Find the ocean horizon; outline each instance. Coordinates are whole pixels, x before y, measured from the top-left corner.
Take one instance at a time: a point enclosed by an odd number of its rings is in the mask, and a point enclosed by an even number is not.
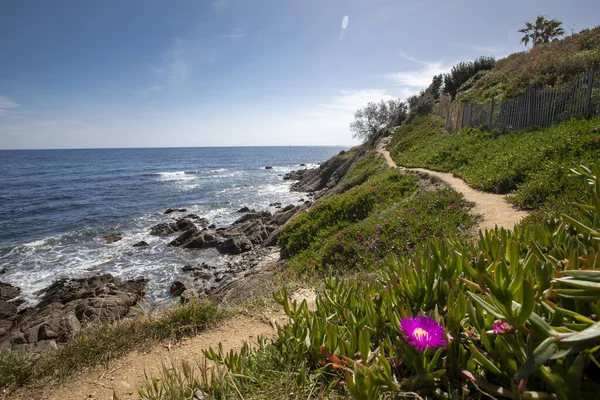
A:
[[[217,267],[226,263],[227,258],[213,249],[191,250],[166,247],[170,239],[150,235],[150,226],[172,220],[173,216],[162,213],[168,208],[180,207],[219,226],[226,226],[239,217],[238,209],[245,206],[259,210],[276,211],[275,203],[296,204],[306,199],[306,193],[290,192],[291,181],[283,181],[283,175],[295,169],[314,167],[347,147],[335,146],[221,146],[212,147],[126,148],[96,149],[23,149],[0,150],[0,203],[0,267],[2,281],[18,286],[29,304],[35,304],[38,292],[59,278],[75,278],[106,273],[125,278],[144,276],[150,279],[147,292],[150,301],[159,302],[169,298],[168,287],[172,281],[183,276],[181,266],[205,262]],[[121,232],[123,240],[108,245],[102,236]],[[149,243],[148,248],[133,248],[133,244],[142,240]]]

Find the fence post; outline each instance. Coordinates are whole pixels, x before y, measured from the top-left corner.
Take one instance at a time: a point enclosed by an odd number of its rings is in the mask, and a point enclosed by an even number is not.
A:
[[[495,99],[496,98],[492,97],[490,111],[489,119],[488,128],[490,131],[492,129],[493,119],[494,107],[495,103]]]
[[[596,65],[597,64],[593,63],[590,69],[588,81],[587,95],[586,100],[586,107],[585,114],[586,112],[586,117],[590,117],[592,113],[592,90],[594,81]]]
[[[533,113],[533,93],[534,89],[533,85],[529,85],[529,87],[527,93],[527,113],[526,126],[530,126],[532,125]]]

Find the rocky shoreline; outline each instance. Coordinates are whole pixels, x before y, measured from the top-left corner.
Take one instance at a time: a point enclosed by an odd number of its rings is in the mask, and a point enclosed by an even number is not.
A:
[[[306,201],[300,205],[273,203],[278,210],[274,213],[252,210],[246,207],[239,210],[240,218],[228,226],[219,228],[206,219],[194,214],[185,214],[186,208],[169,208],[163,213],[174,216],[172,222],[163,223],[150,227],[150,235],[172,238],[167,246],[185,249],[200,249],[215,248],[219,253],[230,256],[226,268],[217,270],[212,266],[205,263],[182,266],[182,271],[187,275],[186,279],[174,281],[169,288],[170,293],[184,303],[196,298],[210,297],[222,302],[238,301],[248,297],[268,284],[280,257],[276,241],[288,221],[311,206],[313,201]],[[60,279],[39,293],[40,302],[32,307],[25,307],[20,295],[20,289],[9,284],[0,282],[0,350],[19,351],[33,350],[42,351],[53,349],[65,342],[82,329],[89,325],[110,323],[132,315],[134,307],[144,299],[147,279],[142,277],[130,280],[123,280],[108,274],[79,279]],[[316,168],[293,171],[284,176],[283,180],[297,180],[290,190],[305,192],[314,200],[321,197],[338,184],[350,167],[358,158],[356,154],[351,157],[343,157],[343,152]],[[107,245],[123,239],[122,233],[114,233],[103,237]],[[145,247],[149,244],[140,240],[133,247]]]

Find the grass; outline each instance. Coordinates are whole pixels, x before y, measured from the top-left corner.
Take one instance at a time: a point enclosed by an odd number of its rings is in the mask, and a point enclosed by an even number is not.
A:
[[[545,130],[531,129],[514,132],[501,133],[469,128],[450,134],[445,132],[442,119],[435,116],[417,118],[412,123],[398,128],[389,147],[394,160],[400,165],[412,167],[423,167],[441,171],[450,171],[466,180],[474,188],[497,193],[510,193],[509,200],[518,206],[527,209],[542,209],[545,216],[555,216],[566,209],[571,209],[570,204],[581,200],[583,183],[569,178],[569,170],[582,164],[595,165],[600,159],[600,119],[567,121]]]
[[[343,193],[335,194],[321,201],[309,211],[298,216],[282,232],[279,241],[286,262],[281,268],[282,278],[287,279],[291,272],[317,278],[323,275],[339,275],[359,270],[372,269],[390,254],[411,252],[429,237],[445,237],[465,232],[473,224],[473,218],[468,213],[469,206],[463,202],[462,196],[449,189],[431,191],[422,189],[417,183],[419,178],[387,167],[384,158],[371,152],[355,165],[362,168],[363,174],[350,170],[345,179],[362,183]]]
[[[21,352],[0,353],[0,387],[12,389],[32,383],[38,384],[46,379],[53,378],[61,379],[87,367],[106,364],[111,360],[137,349],[143,349],[159,341],[174,340],[192,336],[215,324],[224,317],[225,312],[210,301],[194,302],[168,310],[165,314],[155,318],[148,316],[143,318],[119,321],[113,324],[91,327],[82,331],[76,336],[55,350],[43,353],[31,352]]]

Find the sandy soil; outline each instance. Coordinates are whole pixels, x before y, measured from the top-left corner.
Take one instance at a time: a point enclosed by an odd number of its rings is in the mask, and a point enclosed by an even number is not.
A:
[[[202,350],[212,347],[216,348],[221,342],[225,351],[240,348],[246,342],[255,344],[259,336],[271,338],[276,336],[276,327],[285,324],[287,319],[284,313],[266,310],[251,316],[246,312],[234,316],[223,322],[217,327],[208,330],[190,339],[186,339],[171,345],[167,343],[159,344],[143,353],[135,352],[109,363],[108,367],[99,367],[79,373],[61,384],[42,388],[34,392],[22,390],[11,395],[10,399],[38,399],[61,400],[103,399],[112,400],[113,392],[121,399],[139,399],[138,390],[146,381],[145,375],[159,377],[163,363],[170,366],[172,361],[177,364],[182,360],[203,362]],[[310,289],[301,289],[291,295],[291,299],[300,302],[306,298],[309,309],[315,309],[316,293]]]
[[[491,229],[496,226],[511,229],[522,219],[527,216],[526,212],[516,209],[506,200],[505,196],[479,191],[474,189],[467,185],[462,179],[455,177],[450,173],[437,172],[421,168],[409,168],[399,167],[403,170],[426,174],[437,178],[446,183],[458,192],[462,193],[466,201],[474,203],[473,213],[482,217],[474,229],[476,233],[480,230]],[[398,167],[384,145],[377,148],[377,152],[381,154],[385,158],[388,165],[392,168]]]

